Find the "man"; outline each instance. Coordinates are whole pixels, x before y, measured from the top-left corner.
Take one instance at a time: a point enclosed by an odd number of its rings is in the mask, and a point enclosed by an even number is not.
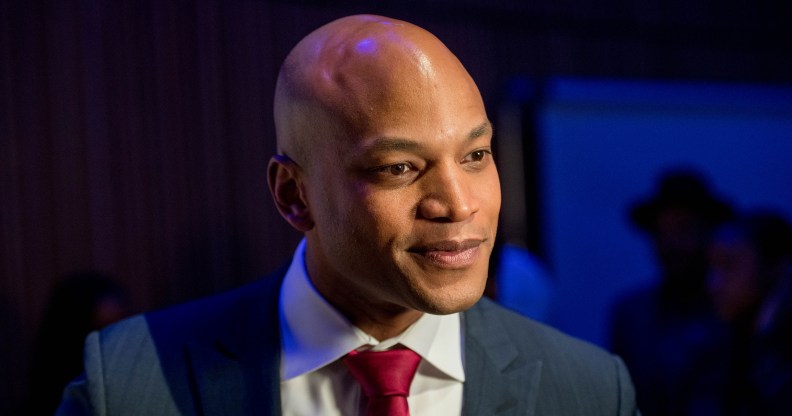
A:
[[[242,414],[335,415],[361,414],[380,399],[359,373],[384,369],[391,380],[404,361],[360,370],[355,357],[410,356],[415,375],[396,401],[413,415],[461,414],[618,415],[635,414],[634,395],[628,374],[620,359],[479,299],[486,283],[489,256],[494,242],[500,202],[499,180],[491,152],[492,130],[476,85],[454,55],[435,36],[409,23],[376,16],[354,16],[336,20],[308,35],[291,52],[280,71],[275,97],[275,118],[279,153],[269,162],[269,186],[281,216],[305,236],[287,270],[225,295],[132,319],[88,338],[86,345],[86,376],[67,388],[61,414]]]
[[[688,168],[670,170],[659,177],[654,195],[638,201],[630,207],[629,216],[632,223],[649,237],[654,249],[659,270],[658,282],[625,295],[615,303],[612,315],[611,347],[633,370],[635,385],[641,393],[638,399],[642,411],[647,415],[662,415],[705,414],[701,411],[689,411],[690,404],[688,397],[692,389],[688,384],[686,373],[698,364],[693,352],[699,350],[713,328],[714,316],[707,291],[707,246],[713,229],[732,215],[732,207],[713,192],[702,174]]]

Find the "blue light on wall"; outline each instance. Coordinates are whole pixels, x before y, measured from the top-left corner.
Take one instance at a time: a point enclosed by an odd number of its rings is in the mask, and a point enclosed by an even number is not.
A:
[[[652,193],[655,180],[665,170],[681,166],[696,168],[708,178],[715,191],[741,208],[773,207],[792,217],[792,87],[579,79],[564,78],[550,80],[538,110],[538,140],[541,165],[543,233],[550,263],[557,285],[552,305],[550,322],[568,332],[602,345],[607,345],[608,313],[613,300],[625,290],[653,282],[656,276],[649,244],[629,223],[626,217],[627,206]]]

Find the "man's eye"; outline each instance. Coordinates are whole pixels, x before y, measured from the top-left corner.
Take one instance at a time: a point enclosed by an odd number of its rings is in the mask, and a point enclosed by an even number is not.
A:
[[[381,166],[370,170],[378,174],[383,174],[391,176],[403,176],[407,174],[413,167],[408,163],[396,163],[396,164]]]
[[[490,153],[488,150],[482,149],[483,150],[478,150],[474,151],[467,156],[466,161],[471,162],[480,162],[484,160],[488,155]]]
[[[395,176],[400,176],[406,173],[409,169],[410,168],[408,164],[404,163],[401,163],[397,164],[391,165],[385,168],[387,172],[388,173]]]

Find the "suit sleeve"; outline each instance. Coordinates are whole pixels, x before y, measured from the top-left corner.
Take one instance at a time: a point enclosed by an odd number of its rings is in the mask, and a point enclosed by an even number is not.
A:
[[[642,416],[636,404],[636,393],[627,368],[623,361],[618,356],[614,356],[617,373],[619,392],[619,409],[618,414],[621,416]]]
[[[104,397],[104,390],[102,358],[99,340],[99,333],[93,332],[86,339],[84,355],[85,372],[79,377],[66,386],[61,403],[55,414],[57,416],[106,416],[106,411]]]

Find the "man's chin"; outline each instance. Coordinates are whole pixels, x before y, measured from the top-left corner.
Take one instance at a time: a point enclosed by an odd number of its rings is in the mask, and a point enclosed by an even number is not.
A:
[[[436,315],[446,315],[465,311],[477,303],[480,299],[483,293],[483,288],[480,290],[472,290],[466,293],[444,294],[444,296],[438,296],[424,297],[417,302],[416,309],[425,313]]]

